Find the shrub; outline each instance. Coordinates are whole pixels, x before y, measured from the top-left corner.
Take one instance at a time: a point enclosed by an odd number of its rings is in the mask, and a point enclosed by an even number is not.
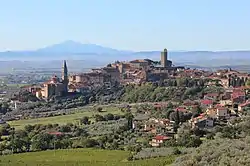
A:
[[[85,124],[86,125],[90,124],[89,117],[85,116],[80,120],[81,124]]]
[[[105,121],[106,119],[101,115],[97,114],[96,116],[95,114],[95,121],[97,122],[101,121]]]
[[[98,107],[97,110],[98,112],[102,112],[103,108],[102,110],[102,107]]]
[[[133,159],[133,154],[132,156],[131,152],[127,158],[128,161],[132,161]]]
[[[135,155],[134,154],[134,159],[144,159],[156,157],[162,157],[169,156],[173,154],[173,148],[145,148],[143,149]]]
[[[177,147],[173,149],[173,154],[176,155],[180,155],[181,153],[181,152]]]
[[[104,114],[104,118],[107,120],[105,121],[114,120],[114,115],[110,113],[109,113],[105,115]]]
[[[8,149],[7,149],[3,151],[2,150],[2,155],[8,155],[12,154],[12,151]]]
[[[219,139],[212,140],[205,142],[199,147],[191,152],[183,156],[178,157],[175,162],[174,165],[178,166],[195,165],[233,165],[231,166],[238,165],[236,166],[250,165],[250,161],[249,159],[250,157],[249,153],[250,149],[250,145],[247,139],[236,139],[233,140],[224,138],[225,139],[223,139],[217,138]]]

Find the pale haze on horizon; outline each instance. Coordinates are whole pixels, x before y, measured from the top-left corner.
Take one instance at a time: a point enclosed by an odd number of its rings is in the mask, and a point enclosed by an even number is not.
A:
[[[84,43],[92,43],[107,47],[124,50],[140,51],[145,50],[161,50],[166,47],[170,50],[205,50],[209,51],[222,50],[250,50],[249,40],[250,38],[250,9],[249,11],[250,1],[246,0],[231,1],[225,0],[191,0],[187,1],[183,0],[137,0],[133,1],[117,0],[45,0],[38,1],[29,0],[8,0],[4,1],[0,1],[0,51],[13,50],[32,50],[59,43],[68,40],[72,40]]]

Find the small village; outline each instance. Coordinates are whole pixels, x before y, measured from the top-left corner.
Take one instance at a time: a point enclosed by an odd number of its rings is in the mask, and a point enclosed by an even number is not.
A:
[[[249,43],[250,13],[250,1],[107,1],[87,1],[6,1],[0,3],[0,128],[0,166],[250,166],[250,47]]]
[[[246,114],[249,109],[250,103],[249,99],[250,79],[250,75],[246,73],[242,73],[231,69],[227,69],[219,70],[214,72],[195,69],[187,69],[181,66],[173,66],[172,61],[169,60],[166,48],[161,55],[161,61],[158,62],[147,59],[139,60],[135,60],[128,62],[117,62],[110,64],[103,68],[95,69],[88,73],[68,74],[67,61],[64,61],[62,71],[62,78],[55,76],[46,82],[40,85],[21,86],[21,90],[36,98],[40,102],[50,102],[56,97],[57,100],[66,99],[67,101],[74,96],[85,95],[101,87],[105,91],[109,91],[118,86],[127,87],[125,86],[140,87],[149,84],[158,86],[166,89],[175,87],[177,91],[182,88],[196,87],[211,88],[209,92],[203,92],[200,94],[192,93],[193,98],[186,97],[185,99],[176,101],[172,100],[156,102],[147,101],[140,104],[126,102],[119,104],[119,107],[124,107],[130,110],[136,110],[135,106],[143,105],[133,113],[134,116],[131,128],[136,131],[148,134],[154,137],[147,143],[153,147],[160,147],[170,140],[176,139],[178,128],[184,124],[188,124],[192,130],[199,130],[208,132],[216,126],[225,126],[230,125],[230,121],[235,118],[238,118]],[[1,124],[8,123],[8,118],[13,117],[12,120],[17,120],[25,118],[28,114],[30,118],[38,118],[45,115],[44,112],[40,113],[36,111],[36,116],[32,113],[21,114],[18,108],[23,102],[16,98],[12,98],[9,103],[15,111],[15,115],[2,115]],[[56,112],[60,115],[62,112],[70,114],[70,110],[64,108]],[[168,116],[162,114],[168,109]],[[176,96],[179,97],[184,95],[182,93]],[[152,113],[157,112],[157,114]]]

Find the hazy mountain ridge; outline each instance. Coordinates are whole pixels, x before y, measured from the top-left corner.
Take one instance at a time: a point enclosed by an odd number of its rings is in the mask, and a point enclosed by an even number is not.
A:
[[[160,60],[160,51],[142,51],[136,52],[119,50],[98,45],[94,44],[83,44],[78,42],[70,41],[66,41],[61,43],[50,46],[32,51],[14,51],[0,52],[0,60],[30,60],[34,61],[49,60],[60,60],[64,59],[69,60],[78,60],[106,62],[112,62],[116,60],[120,60],[120,61],[136,59],[149,58],[155,60]],[[250,65],[250,51],[240,50],[238,51],[169,51],[169,59],[176,63],[185,63],[195,65],[230,65]]]
[[[36,52],[41,53],[61,53],[66,54],[64,53],[71,54],[82,54],[80,53],[89,54],[101,54],[106,53],[111,54],[115,54],[120,53],[118,54],[125,53],[129,53],[126,51],[124,51],[111,48],[105,47],[99,45],[93,44],[83,44],[79,42],[75,42],[70,40],[68,41],[67,41],[57,44],[36,50]]]

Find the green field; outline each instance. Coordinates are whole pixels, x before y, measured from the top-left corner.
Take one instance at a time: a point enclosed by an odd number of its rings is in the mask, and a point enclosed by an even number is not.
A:
[[[13,121],[8,122],[10,125],[18,129],[22,129],[25,125],[31,124],[29,125],[42,124],[62,124],[73,123],[78,124],[80,119],[85,116],[92,117],[96,114],[104,115],[109,113],[116,114],[122,114],[122,113],[118,108],[114,107],[106,107],[108,108],[103,108],[103,111],[101,112],[93,111],[93,109],[89,108],[87,108],[75,110],[75,113],[70,114],[51,117],[41,118],[32,119],[28,119]]]
[[[69,149],[71,150],[64,150],[36,152],[27,153],[4,156],[0,156],[0,165],[3,166],[166,166],[171,165],[175,157],[171,156],[162,158],[156,158],[144,160],[128,161],[126,160],[130,152],[122,151],[111,151],[107,150],[87,149],[73,149],[75,150]]]
[[[8,87],[18,87],[27,86],[31,84],[7,84]]]

